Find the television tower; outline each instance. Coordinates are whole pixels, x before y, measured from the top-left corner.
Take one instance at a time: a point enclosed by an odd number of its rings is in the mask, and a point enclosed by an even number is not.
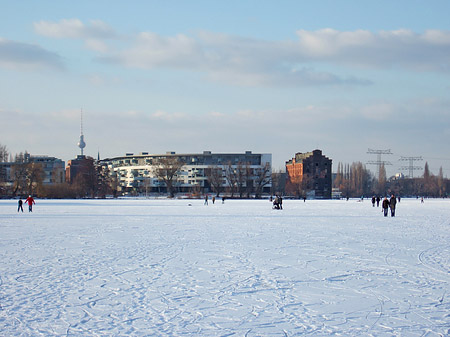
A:
[[[80,125],[80,136],[79,141],[77,145],[81,150],[81,154],[83,157],[83,150],[86,146],[86,144],[84,140],[83,129],[83,121],[82,108],[81,111],[80,118],[81,116]]]

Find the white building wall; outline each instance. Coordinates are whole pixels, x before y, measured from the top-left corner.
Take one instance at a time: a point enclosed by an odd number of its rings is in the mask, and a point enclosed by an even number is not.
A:
[[[164,155],[126,155],[128,156],[109,159],[105,160],[110,171],[116,173],[120,185],[124,188],[142,187],[145,185],[148,187],[155,187],[164,186],[164,183],[158,180],[154,172],[155,165],[147,164],[160,157],[164,157]],[[205,172],[211,166],[198,164],[194,161],[184,165],[177,176],[177,180],[178,186],[185,187],[190,187],[199,186],[204,187],[207,180]],[[256,171],[263,168],[267,163],[270,169],[268,174],[271,175],[272,159],[272,154],[252,154],[260,157],[261,161],[261,165],[250,165],[250,168]],[[224,160],[222,165],[213,165],[214,167],[222,167],[224,180],[223,186],[228,188],[228,183],[225,177],[225,173],[228,166],[227,160]],[[177,156],[202,156],[202,154],[194,155],[184,155],[180,154]],[[239,165],[235,163],[231,166],[236,169]],[[140,165],[136,163],[147,163],[144,165]],[[241,156],[245,154],[236,154],[236,156]]]

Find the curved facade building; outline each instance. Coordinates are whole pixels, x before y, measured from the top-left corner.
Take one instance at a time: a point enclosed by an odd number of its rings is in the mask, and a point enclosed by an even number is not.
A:
[[[272,154],[255,154],[250,151],[243,153],[213,153],[207,150],[200,154],[178,154],[174,152],[168,152],[164,154],[151,154],[144,152],[138,154],[128,153],[124,156],[103,159],[99,163],[108,169],[110,173],[116,177],[121,192],[126,193],[134,192],[139,194],[148,193],[163,193],[167,192],[166,182],[158,176],[158,169],[160,170],[168,159],[183,163],[174,176],[174,186],[177,192],[188,193],[212,193],[214,189],[211,180],[211,171],[222,172],[221,186],[224,193],[235,193],[240,196],[270,193],[271,186]]]

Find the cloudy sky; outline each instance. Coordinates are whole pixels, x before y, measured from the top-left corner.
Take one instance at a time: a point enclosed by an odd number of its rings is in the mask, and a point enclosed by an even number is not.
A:
[[[423,167],[427,160],[434,175],[442,167],[446,176],[450,177],[450,22],[450,1],[387,0],[369,1],[352,0],[282,1],[106,1],[16,1],[0,0],[0,143],[13,153],[24,151],[55,156],[67,161],[79,154],[80,112],[82,108],[86,146],[85,154],[104,157],[120,156],[128,152],[164,153],[168,151],[188,153],[205,151],[273,153],[273,168],[278,169],[297,152],[308,152],[318,148],[333,160],[335,170],[338,162],[346,163],[375,161],[378,157],[367,150],[391,150],[392,154],[381,158],[393,164],[386,167],[389,175],[397,172],[409,162],[399,161],[403,157],[422,157],[424,161],[413,164]],[[368,165],[375,173],[376,166]]]

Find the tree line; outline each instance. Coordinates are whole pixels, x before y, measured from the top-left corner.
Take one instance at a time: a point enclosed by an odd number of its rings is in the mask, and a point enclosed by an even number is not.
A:
[[[356,197],[378,195],[382,196],[394,194],[399,196],[412,197],[416,196],[433,197],[448,197],[450,192],[450,180],[444,177],[442,167],[441,167],[437,176],[432,174],[429,169],[428,163],[425,164],[423,177],[413,178],[409,178],[395,177],[388,180],[386,177],[386,172],[383,163],[379,168],[379,173],[377,178],[360,162],[350,164],[338,164],[337,172],[332,186],[341,192],[343,197]]]

